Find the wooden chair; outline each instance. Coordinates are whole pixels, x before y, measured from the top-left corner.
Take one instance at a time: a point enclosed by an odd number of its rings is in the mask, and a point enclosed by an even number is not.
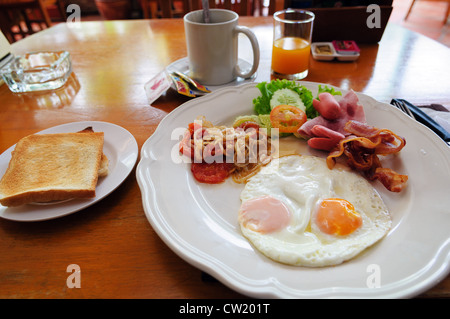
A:
[[[156,18],[174,18],[181,17],[185,14],[190,11],[190,0],[141,0],[141,5],[143,12],[143,16],[145,19]]]
[[[284,1],[276,0],[270,0],[268,6],[264,6],[264,0],[253,0],[253,15],[258,16],[265,16],[269,15],[269,16],[274,14],[277,8],[277,6],[276,8],[278,1],[280,4],[280,10],[284,5]]]
[[[210,8],[221,8],[235,11],[242,16],[251,16],[255,15],[259,16],[264,15],[271,15],[275,12],[276,4],[277,0],[270,0],[267,7],[264,6],[265,0],[234,0],[236,1],[228,0],[209,0],[209,4]],[[202,0],[191,0],[191,9],[193,10],[202,9]],[[280,2],[280,0],[277,1]]]
[[[141,0],[141,4],[144,18],[172,18],[181,17],[190,11],[202,9],[202,0]],[[234,0],[236,1],[228,0],[209,0],[209,4],[210,8],[221,8],[235,11],[242,16],[262,15],[266,14],[270,15],[274,13],[276,0],[270,0],[268,7],[264,7],[264,0]]]
[[[0,0],[0,28],[10,42],[14,42],[18,39],[34,33],[51,26],[52,21],[47,11],[47,7],[50,5],[57,5],[62,19],[65,20],[66,16],[64,6],[60,0]]]
[[[442,21],[444,25],[446,23],[450,14],[450,0],[422,0],[425,1],[434,1],[447,2],[447,7],[445,15],[443,21]],[[404,16],[404,20],[406,20],[410,14],[414,5],[416,1],[417,0],[413,0],[409,9],[405,17]]]
[[[239,0],[241,1],[235,0],[234,3],[230,0],[219,0],[217,1],[213,0],[209,0],[209,4],[210,8],[219,8],[223,9],[232,10],[242,16],[248,16],[253,15],[253,0]],[[191,0],[191,10],[197,10],[202,8],[202,0]]]

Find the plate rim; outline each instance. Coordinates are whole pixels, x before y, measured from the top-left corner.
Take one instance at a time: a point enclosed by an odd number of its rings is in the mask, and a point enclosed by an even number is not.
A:
[[[160,219],[153,217],[149,205],[150,198],[147,198],[146,193],[152,185],[147,185],[148,181],[145,181],[145,168],[146,162],[152,160],[152,154],[148,151],[152,144],[158,137],[167,122],[181,111],[175,111],[186,109],[195,103],[199,103],[198,98],[184,103],[175,110],[174,114],[166,116],[161,122],[153,135],[148,138],[144,143],[141,149],[141,157],[136,170],[137,180],[141,190],[143,207],[147,218],[152,227],[158,235],[171,249],[175,253],[184,260],[195,267],[212,275],[226,286],[244,295],[260,298],[273,298],[277,297],[286,298],[290,298],[289,294],[284,294],[277,290],[275,286],[255,287],[249,287],[248,285],[237,280],[216,265],[206,260],[199,261],[193,254],[187,254],[184,250],[187,248],[179,242],[174,242],[171,238],[167,238],[167,230],[161,229]],[[362,296],[366,298],[382,297],[391,298],[406,298],[414,296],[426,290],[435,285],[447,275],[450,271],[450,255],[447,251],[447,255],[436,271],[432,276],[427,276],[427,280],[423,281],[419,284],[400,291],[397,288],[388,286],[388,289],[374,290],[378,293],[368,293]],[[446,146],[444,153],[450,151],[445,142],[425,126],[409,118],[391,105],[377,100],[364,93],[354,92],[358,95],[362,95],[370,99],[382,107],[389,107],[391,112],[396,112],[400,116],[404,116],[403,120],[409,125],[422,131],[427,137],[432,139],[443,151]],[[317,291],[311,296],[311,290],[301,291],[297,290],[294,297],[303,298],[315,297],[328,298],[361,298],[361,291],[354,292],[348,289],[340,289],[332,287],[321,291]],[[218,90],[207,96],[201,97],[201,99],[211,99],[212,94],[218,95],[224,94],[228,91],[245,90],[250,87],[254,88],[257,82],[252,82],[233,87],[228,87]],[[340,90],[343,92],[348,90],[324,83],[305,81],[299,81],[300,85],[306,83],[313,85],[326,85]],[[435,266],[430,260],[430,267]],[[340,294],[336,295],[338,290],[342,290]]]

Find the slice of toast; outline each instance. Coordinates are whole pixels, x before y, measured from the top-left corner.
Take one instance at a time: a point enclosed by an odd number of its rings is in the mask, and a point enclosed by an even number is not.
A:
[[[107,176],[109,172],[109,160],[105,154],[103,152],[100,165],[98,173],[98,176],[101,177]],[[86,127],[86,128],[78,132],[79,133],[92,133],[94,132],[92,127]]]
[[[43,134],[30,135],[20,140],[12,153],[8,168],[0,182],[0,204],[7,206],[17,206],[34,202],[46,202],[57,201],[75,198],[88,198],[95,197],[95,191],[102,161],[103,154],[104,132],[93,132],[73,133]]]

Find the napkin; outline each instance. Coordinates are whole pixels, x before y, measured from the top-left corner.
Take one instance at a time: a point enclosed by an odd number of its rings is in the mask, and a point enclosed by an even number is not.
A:
[[[150,105],[156,100],[166,91],[170,88],[172,84],[170,80],[166,71],[164,69],[160,72],[146,83],[145,82],[144,88],[147,98],[148,102]]]
[[[418,106],[421,110],[429,116],[436,122],[442,126],[447,132],[450,132],[450,108],[448,108],[442,105],[438,104],[430,104],[432,105],[428,105]]]

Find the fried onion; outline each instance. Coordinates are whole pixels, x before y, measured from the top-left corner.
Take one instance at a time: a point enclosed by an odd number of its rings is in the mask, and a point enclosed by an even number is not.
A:
[[[193,132],[188,143],[193,151],[192,159],[196,162],[204,162],[208,163],[217,162],[221,162],[232,163],[234,166],[231,172],[233,180],[237,183],[245,183],[249,178],[257,173],[262,166],[268,163],[271,159],[270,155],[272,146],[270,137],[261,129],[250,128],[246,129],[223,126],[215,126],[202,116],[196,119]],[[191,152],[187,150],[186,155]]]

